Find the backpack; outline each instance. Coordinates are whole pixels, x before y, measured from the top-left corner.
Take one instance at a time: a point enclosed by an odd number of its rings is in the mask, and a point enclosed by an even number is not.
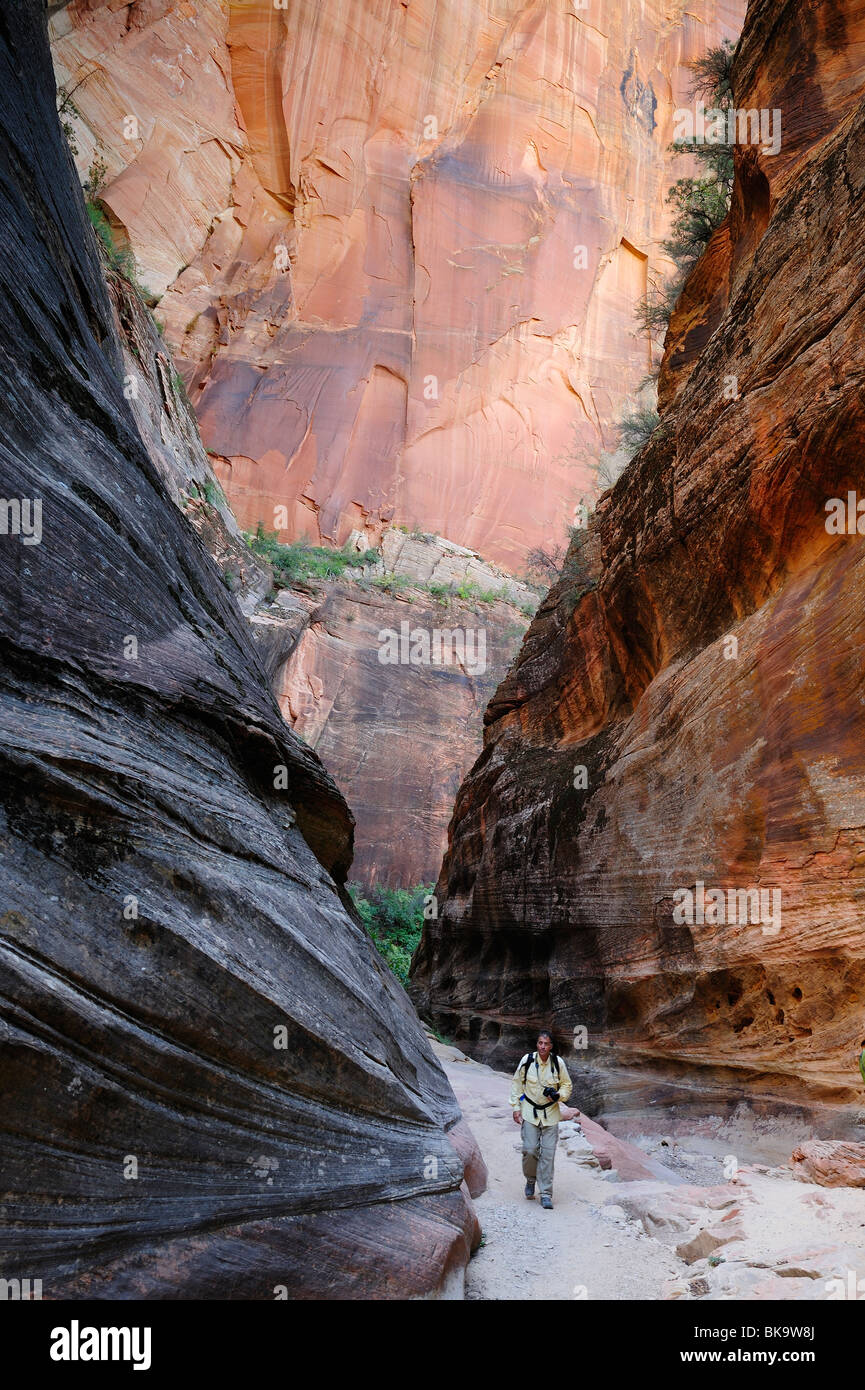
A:
[[[525,1086],[527,1079],[527,1074],[532,1064],[536,1062],[536,1055],[533,1050],[527,1057],[523,1064],[523,1086]],[[557,1081],[559,1077],[559,1060],[557,1054],[551,1050],[550,1059],[551,1065],[556,1077]]]

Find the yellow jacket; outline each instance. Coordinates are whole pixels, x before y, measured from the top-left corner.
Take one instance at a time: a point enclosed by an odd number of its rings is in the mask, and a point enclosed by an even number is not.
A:
[[[539,1110],[535,1116],[532,1103],[546,1106],[548,1098],[543,1095],[544,1086],[558,1089],[561,1102],[567,1103],[572,1091],[572,1083],[562,1057],[558,1058],[558,1076],[553,1068],[551,1055],[543,1064],[535,1051],[534,1060],[528,1069],[525,1084],[523,1080],[523,1069],[532,1054],[525,1054],[515,1072],[511,1086],[510,1101],[512,1110],[521,1110],[523,1119],[532,1124],[546,1126],[558,1123],[561,1117],[559,1104],[555,1103],[545,1110]]]

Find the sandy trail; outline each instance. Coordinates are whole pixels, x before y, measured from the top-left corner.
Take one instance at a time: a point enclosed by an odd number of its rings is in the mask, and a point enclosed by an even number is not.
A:
[[[520,1132],[507,1105],[510,1077],[461,1056],[454,1048],[434,1044],[489,1169],[488,1190],[474,1202],[486,1240],[471,1262],[466,1275],[466,1299],[502,1300],[541,1297],[553,1299],[659,1299],[663,1281],[677,1276],[686,1267],[676,1255],[645,1235],[631,1222],[618,1222],[603,1214],[603,1203],[615,1202],[617,1184],[567,1157],[560,1142],[556,1158],[553,1211],[543,1211],[537,1198],[530,1202],[523,1195]]]
[[[805,1300],[832,1297],[829,1281],[842,1278],[865,1300],[865,1189],[819,1187],[797,1179],[790,1166],[742,1166],[734,1182],[726,1182],[720,1158],[700,1156],[700,1137],[694,1133],[694,1153],[668,1154],[651,1139],[626,1144],[582,1116],[582,1131],[603,1162],[612,1161],[613,1171],[602,1172],[561,1139],[557,1149],[552,1212],[524,1198],[519,1133],[508,1104],[510,1077],[465,1057],[455,1047],[433,1043],[489,1169],[488,1190],[474,1201],[485,1239],[466,1271],[465,1298],[475,1300],[518,1300],[535,1297],[560,1300],[760,1299]],[[695,1256],[683,1259],[676,1246],[715,1236],[722,1242]],[[583,1147],[578,1136],[571,1147]]]

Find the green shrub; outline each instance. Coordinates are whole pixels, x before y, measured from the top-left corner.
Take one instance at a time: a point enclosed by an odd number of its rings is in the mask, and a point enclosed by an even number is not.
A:
[[[88,199],[85,204],[89,220],[101,242],[112,259],[117,255],[117,251],[109,223],[102,208],[97,204]]]
[[[88,197],[86,201],[86,209],[89,220],[104,249],[109,267],[125,279],[145,305],[156,304],[157,298],[153,292],[138,283],[134,257],[130,248],[118,248],[115,243],[112,229],[103,209],[99,203]],[[165,326],[154,320],[161,334]],[[181,390],[185,392],[181,381]]]
[[[702,255],[711,237],[724,220],[729,210],[732,184],[718,181],[715,177],[679,179],[668,192],[667,201],[675,210],[671,237],[661,244],[680,270],[680,281],[684,279]]]
[[[634,312],[641,330],[645,335],[652,336],[659,330],[666,330],[683,285],[685,276],[680,273],[662,284],[652,284],[645,295],[638,302]]]
[[[630,452],[632,458],[661,424],[660,416],[654,406],[640,405],[622,417],[618,425],[618,432],[621,447]]]
[[[95,200],[101,192],[105,183],[107,172],[106,162],[100,157],[96,155],[89,168],[87,178],[84,182],[83,187],[88,200]]]
[[[286,545],[280,542],[276,533],[267,533],[260,522],[255,534],[245,533],[246,542],[254,552],[273,566],[275,586],[284,588],[296,584],[309,586],[320,580],[342,577],[347,568],[357,569],[369,562],[370,555],[379,558],[377,552],[369,551],[360,554],[345,547],[339,550],[321,547],[299,540]]]
[[[372,576],[370,580],[371,585],[388,593],[398,593],[410,587],[418,587],[417,583],[404,574],[389,573],[382,575]]]
[[[79,153],[74,126],[69,118],[74,116],[80,118],[80,111],[72,100],[72,96],[64,86],[59,86],[56,94],[58,101],[57,109],[61,127],[68,143],[73,157],[77,158]]]
[[[565,548],[560,543],[536,547],[528,553],[526,562],[527,566],[527,582],[535,583],[545,590],[553,585],[560,575],[566,552]]]
[[[661,244],[676,266],[676,274],[663,286],[654,285],[638,303],[636,315],[641,331],[651,337],[656,330],[666,329],[684,283],[712,236],[729,213],[734,177],[733,148],[727,144],[698,144],[695,139],[675,141],[668,148],[677,155],[689,155],[701,163],[706,173],[699,176],[679,179],[668,192],[667,200],[674,210],[671,236]],[[690,64],[692,75],[690,98],[701,98],[709,109],[727,111],[733,106],[732,69],[736,48],[728,39]]]
[[[411,888],[374,888],[366,893],[359,884],[349,884],[348,889],[365,929],[379,952],[394,974],[403,984],[407,983],[411,958],[419,942],[424,920],[423,913],[426,897],[433,892],[433,885],[419,884]]]
[[[460,599],[464,602],[469,602],[476,592],[476,586],[469,581],[463,579],[455,588],[453,592]]]

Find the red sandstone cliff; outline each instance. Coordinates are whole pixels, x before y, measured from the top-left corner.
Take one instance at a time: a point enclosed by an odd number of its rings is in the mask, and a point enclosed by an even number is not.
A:
[[[865,557],[861,536],[827,534],[827,500],[865,491],[865,350],[861,230],[865,213],[865,76],[858,59],[865,36],[865,4],[752,0],[733,75],[737,106],[782,109],[784,136],[779,156],[739,148],[732,216],[691,278],[672,324],[661,388],[665,422],[600,506],[586,550],[593,581],[554,589],[529,630],[517,664],[490,703],[484,751],[459,793],[439,888],[444,910],[427,928],[414,969],[414,997],[439,1027],[485,1058],[511,1055],[526,1027],[552,1020],[567,1038],[575,1024],[589,1027],[583,1085],[603,1100],[613,1062],[619,1087],[632,1087],[700,1068],[703,1094],[769,1095],[851,1102],[862,1092],[855,1059],[862,1036],[865,981],[865,718],[862,707]],[[754,923],[680,924],[677,893],[697,885],[780,891],[782,910],[775,932]]]
[[[286,591],[287,619],[274,605],[253,615],[254,634],[268,651],[275,692],[286,720],[322,759],[352,808],[356,823],[351,878],[361,883],[392,886],[435,882],[447,841],[447,828],[458,786],[481,750],[483,710],[515,656],[529,619],[515,603],[518,595],[535,607],[538,596],[521,586],[509,586],[470,556],[449,553],[440,543],[413,540],[392,531],[385,536],[384,555],[393,575],[406,585],[392,594],[363,581],[323,584],[315,594]],[[438,632],[447,646],[440,663],[382,663],[388,633],[407,635],[402,654],[412,658],[411,634],[419,641]],[[490,595],[516,588],[514,601],[479,601],[468,589],[438,601],[422,583],[427,571],[456,583],[466,570],[475,589]]]
[[[650,365],[649,346],[635,334],[634,305],[665,263],[657,245],[666,228],[673,108],[688,88],[687,62],[741,24],[742,0],[637,4],[624,0],[588,11],[562,0],[493,6],[485,0],[273,4],[142,0],[119,8],[96,0],[74,0],[52,16],[54,58],[83,175],[101,159],[107,168],[98,196],[120,243],[132,245],[141,279],[160,299],[156,312],[192,396],[212,461],[241,524],[341,544],[352,530],[379,544],[390,522],[437,532],[521,573],[531,547],[558,544],[580,498],[596,490],[594,463],[615,442],[612,422]],[[285,717],[321,754],[352,807],[358,825],[354,874],[366,881],[407,882],[436,876],[456,789],[480,748],[480,713],[517,649],[523,618],[504,609],[437,606],[324,585],[293,644],[269,632],[287,659],[270,670]],[[481,675],[378,665],[376,632],[408,618],[416,625],[482,624],[489,638],[490,664]]]
[[[143,281],[163,296],[158,309],[239,522],[340,543],[357,527],[376,540],[388,520],[437,532],[519,572],[528,549],[564,532],[581,497],[593,491],[598,452],[614,443],[611,425],[650,365],[649,348],[634,333],[633,305],[665,264],[657,246],[666,229],[673,109],[688,90],[687,62],[741,27],[743,0],[625,0],[582,7],[565,0],[401,0],[299,1],[283,9],[263,0],[141,0],[122,6],[74,0],[52,19],[57,77],[72,93],[81,171],[98,155],[109,166],[101,198],[120,236],[131,241]]]

